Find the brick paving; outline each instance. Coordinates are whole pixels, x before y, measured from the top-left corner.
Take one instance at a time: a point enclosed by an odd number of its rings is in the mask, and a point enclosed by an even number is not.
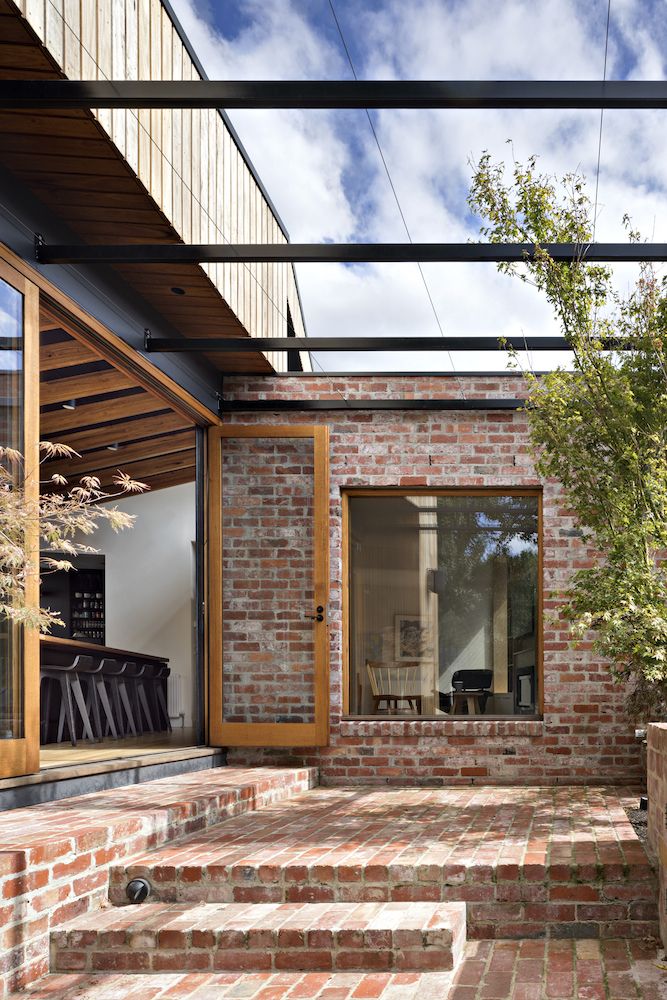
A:
[[[275,803],[237,823],[231,821],[112,869],[111,899],[117,903],[125,903],[124,888],[129,877],[146,875],[153,884],[154,898],[164,901],[199,902],[466,901],[469,938],[577,937],[639,937],[656,935],[656,874],[625,813],[623,794],[617,789],[581,787],[516,788],[472,787],[464,789],[318,789],[284,803]]]
[[[655,947],[640,941],[485,941],[468,943],[465,959],[455,973],[359,973],[285,972],[205,974],[101,975],[50,975],[25,993],[27,1000],[205,1000],[664,1000],[667,996],[667,972],[660,968]]]
[[[0,997],[23,987],[48,972],[49,932],[85,912],[97,912],[108,896],[109,866],[183,836],[286,797],[306,791],[318,781],[314,769],[228,768],[203,771],[0,813]]]
[[[466,936],[466,908],[464,903],[388,903],[264,904],[150,904],[110,909],[78,920],[52,935],[51,966],[54,971],[77,971],[328,970],[452,970],[462,957]]]

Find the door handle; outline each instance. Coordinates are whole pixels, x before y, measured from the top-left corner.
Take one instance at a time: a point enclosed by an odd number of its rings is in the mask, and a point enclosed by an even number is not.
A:
[[[324,609],[322,605],[318,605],[316,609],[317,614],[313,615],[308,615],[304,616],[308,619],[320,622],[324,621],[324,615],[323,613]]]

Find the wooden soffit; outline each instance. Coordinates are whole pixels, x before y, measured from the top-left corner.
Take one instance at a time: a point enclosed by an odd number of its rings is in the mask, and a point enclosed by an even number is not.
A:
[[[124,158],[89,111],[25,112],[0,111],[0,163],[14,175],[85,243],[183,242]],[[200,265],[114,267],[126,282],[185,337],[249,336]],[[10,0],[0,0],[0,79],[59,79],[65,76]],[[272,367],[260,352],[247,355],[224,355],[224,371],[273,371]],[[222,371],[221,356],[209,355],[211,363]],[[185,294],[173,294],[173,287],[182,289]]]

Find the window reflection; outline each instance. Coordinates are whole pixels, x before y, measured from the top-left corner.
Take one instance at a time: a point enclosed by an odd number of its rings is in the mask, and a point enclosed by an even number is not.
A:
[[[537,711],[538,498],[534,495],[457,495],[363,496],[350,497],[350,618],[351,708],[352,714],[529,716]]]
[[[22,346],[23,318],[23,296],[14,288],[0,279],[0,445],[23,451],[23,357]],[[23,734],[21,645],[19,631],[4,617],[0,617],[0,739],[20,738]]]

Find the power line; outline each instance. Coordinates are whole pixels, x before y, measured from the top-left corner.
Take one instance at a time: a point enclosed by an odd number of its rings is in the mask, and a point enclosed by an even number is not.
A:
[[[597,218],[597,214],[601,152],[603,128],[604,106],[600,111],[600,118],[597,159],[594,209],[593,226],[593,241],[595,241],[595,237]],[[608,0],[605,39],[603,75],[603,84],[606,80],[610,22],[611,0]]]
[[[368,108],[365,108],[365,112],[391,190],[404,228],[409,242],[414,243],[383,151]],[[350,51],[348,47],[332,0],[327,0],[348,62],[355,81],[358,79]],[[426,293],[433,314],[441,336],[445,336],[443,328],[427,281],[421,263],[416,263],[419,271]],[[452,355],[448,352],[449,359],[454,373],[456,370]]]

